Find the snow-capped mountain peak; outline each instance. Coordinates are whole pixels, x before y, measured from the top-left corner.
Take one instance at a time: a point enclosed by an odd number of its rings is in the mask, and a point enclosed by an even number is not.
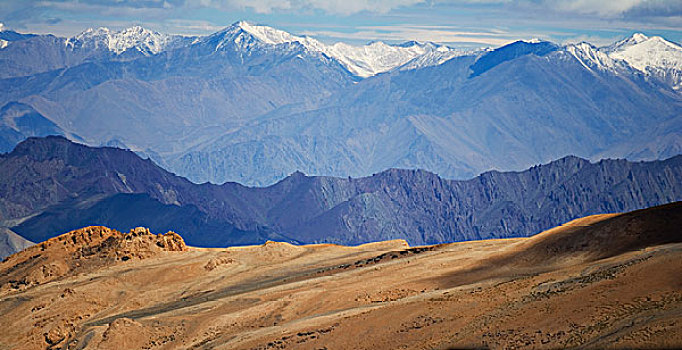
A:
[[[97,28],[89,28],[74,37],[75,39],[84,40],[91,40],[96,38],[100,38],[104,36],[108,35],[112,32],[109,28],[105,27],[99,27]]]
[[[434,51],[439,53],[428,59],[424,59],[422,64],[429,65],[437,64],[456,55],[456,51],[446,46],[430,43],[409,42],[397,45],[393,45],[378,41],[371,42],[362,46],[355,46],[340,42],[329,45],[307,36],[297,36],[281,30],[266,26],[252,24],[243,20],[211,36],[221,37],[215,49],[223,47],[227,42],[233,42],[243,49],[247,49],[257,44],[251,41],[257,40],[258,44],[277,45],[288,43],[298,43],[311,52],[319,52],[338,61],[350,72],[356,76],[367,77],[391,70],[412,61],[416,58]],[[420,61],[414,61],[412,65],[418,66]],[[242,34],[248,33],[248,38]]]
[[[635,43],[639,43],[648,40],[648,38],[645,34],[641,33],[636,33],[632,35],[632,37],[628,40],[630,40]]]
[[[66,41],[67,47],[75,48],[80,47],[95,49],[105,49],[117,54],[121,54],[126,51],[133,48],[145,54],[156,54],[162,51],[172,41],[173,37],[169,35],[163,34],[146,29],[140,26],[134,26],[120,31],[113,31],[105,27],[100,27],[96,29],[90,28]]]
[[[290,42],[299,41],[294,36],[284,31],[275,29],[270,27],[263,26],[253,25],[245,21],[240,21],[235,24],[235,26],[245,31],[254,36],[264,43],[273,45],[285,43]]]
[[[172,38],[171,36],[152,31],[141,27],[142,26],[134,26],[115,33],[110,36],[109,45],[109,49],[119,54],[131,48],[135,48],[143,52],[148,52],[152,54],[156,54],[162,51]]]
[[[625,61],[634,68],[646,74],[654,75],[671,84],[677,90],[682,89],[682,47],[659,36],[648,37],[640,33],[636,33],[631,37],[604,48],[604,50],[611,58]]]
[[[438,45],[431,43],[425,43],[411,42],[395,45],[391,45],[378,41],[362,46],[353,46],[343,43],[337,43],[326,48],[325,53],[332,57],[336,58],[350,70],[354,74],[364,77],[374,75],[394,69],[406,65],[409,61],[411,64],[409,69],[439,64],[457,55],[457,51],[442,45]],[[418,60],[421,56],[422,60]]]
[[[245,21],[240,21],[233,25],[252,35],[264,43],[272,45],[287,43],[298,42],[304,44],[309,41],[313,41],[317,44],[320,44],[316,40],[308,37],[301,37],[293,35],[285,31],[262,25],[255,25]]]
[[[224,29],[208,36],[203,39],[204,42],[215,46],[215,51],[223,50],[226,48],[232,48],[241,51],[247,52],[257,48],[268,48],[272,46],[290,43],[297,43],[304,40],[305,38],[296,37],[284,31],[265,26],[255,25],[245,21],[239,21]]]
[[[650,39],[645,34],[641,33],[634,33],[633,35],[617,42],[613,44],[603,48],[603,51],[610,52],[621,51],[635,45],[639,44]]]

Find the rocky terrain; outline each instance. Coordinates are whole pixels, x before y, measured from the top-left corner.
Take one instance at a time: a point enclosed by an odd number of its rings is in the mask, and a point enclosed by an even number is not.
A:
[[[247,187],[234,183],[220,185],[196,184],[170,173],[129,151],[112,148],[93,148],[73,143],[61,137],[29,138],[10,153],[0,157],[0,223],[31,242],[39,242],[77,228],[94,225],[105,225],[124,232],[139,226],[149,227],[154,232],[179,231],[190,245],[206,247],[225,247],[231,245],[258,244],[271,240],[299,243],[320,243],[355,244],[403,238],[411,244],[432,244],[466,240],[528,236],[585,215],[628,211],[682,200],[682,156],[651,162],[630,162],[623,160],[606,160],[596,163],[575,157],[568,157],[521,172],[488,172],[467,181],[447,180],[427,171],[392,169],[364,178],[309,177],[297,172],[274,185],[262,188]]]
[[[126,234],[102,227],[89,227],[64,234],[9,257],[0,264],[0,327],[0,349],[124,349],[334,349],[571,348],[679,348],[682,344],[682,281],[679,277],[682,261],[682,202],[628,213],[592,216],[572,221],[532,237],[444,244],[409,248],[403,240],[348,247],[327,244],[302,246],[273,242],[256,246],[215,249],[187,248],[176,233],[156,236],[141,228]]]
[[[105,266],[113,265],[120,261],[124,262],[133,259],[145,259],[159,254],[164,251],[183,251],[188,250],[183,240],[178,234],[172,232],[162,235],[152,235],[147,228],[138,227],[126,234],[104,227],[93,226],[70,232],[29,247],[15,254],[3,261],[3,265],[10,267],[3,270],[3,275],[0,279],[1,288],[7,288],[11,290],[22,290],[57,279],[81,273],[86,273]]]

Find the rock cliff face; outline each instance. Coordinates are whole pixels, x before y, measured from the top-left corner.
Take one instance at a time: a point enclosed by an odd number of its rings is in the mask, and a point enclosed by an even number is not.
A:
[[[7,223],[27,216],[20,224],[9,225],[13,231],[34,242],[40,242],[57,234],[88,225],[105,225],[124,231],[139,226],[146,226],[157,232],[173,230],[181,233],[191,246],[220,246],[261,243],[269,239],[302,243],[325,242],[352,244],[393,239],[406,239],[411,245],[490,238],[528,236],[584,215],[627,211],[682,200],[682,156],[651,162],[630,162],[623,160],[605,160],[595,163],[576,157],[567,157],[520,172],[488,172],[467,181],[447,180],[427,171],[392,169],[364,178],[309,177],[297,172],[274,185],[262,188],[253,188],[231,183],[221,185],[195,184],[174,175],[128,151],[111,148],[90,148],[59,137],[30,138],[10,153],[0,157],[0,212]]]
[[[302,219],[300,215],[287,216],[285,208],[297,205],[292,201],[280,207],[281,218],[276,222],[288,232],[298,232],[299,236],[312,241],[322,238],[319,232],[328,232],[327,237],[355,242],[374,241],[385,235],[406,239],[412,244],[434,243],[453,241],[530,235],[569,220],[589,214],[617,212],[625,208],[641,208],[651,206],[657,201],[668,202],[678,200],[682,194],[682,156],[661,162],[633,163],[622,160],[607,160],[594,164],[576,157],[567,157],[545,165],[537,166],[526,171],[513,173],[489,172],[467,181],[455,181],[445,180],[430,172],[407,170],[390,170],[371,177],[354,180],[315,178],[300,179],[304,183],[314,183],[309,190],[301,190],[303,198],[297,199],[298,203],[324,203],[328,208],[318,204],[319,213],[309,210],[303,223],[295,222]]]

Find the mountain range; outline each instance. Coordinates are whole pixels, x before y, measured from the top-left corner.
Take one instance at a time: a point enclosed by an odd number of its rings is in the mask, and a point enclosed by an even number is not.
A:
[[[155,232],[175,231],[181,233],[189,245],[211,247],[264,243],[267,239],[297,243],[323,243],[355,244],[402,238],[414,245],[481,239],[528,236],[570,220],[590,214],[626,211],[682,200],[682,155],[662,161],[632,162],[624,160],[605,160],[595,163],[573,156],[518,172],[487,172],[469,180],[447,180],[424,170],[391,169],[363,178],[310,177],[298,172],[268,187],[247,187],[237,183],[213,184],[196,184],[166,171],[147,159],[143,159],[131,151],[108,147],[94,148],[72,142],[60,136],[30,138],[22,142],[10,153],[0,156],[0,224],[30,242],[40,242],[70,230],[91,225],[103,225],[124,231],[140,226],[150,227]]]
[[[488,170],[518,170],[573,154],[591,160],[613,157],[641,160],[665,159],[682,153],[682,47],[663,38],[637,34],[608,46],[598,47],[585,43],[561,45],[540,40],[516,41],[495,49],[463,50],[433,43],[408,42],[400,44],[372,43],[362,46],[323,43],[311,37],[293,35],[277,29],[241,21],[211,35],[190,37],[161,34],[137,26],[116,32],[105,28],[91,29],[71,38],[0,31],[0,151],[9,152],[19,141],[32,136],[60,135],[92,146],[111,145],[133,151],[194,182],[238,182],[248,185],[271,185],[297,170],[313,175],[364,177],[391,168],[425,169],[448,179],[468,179]]]

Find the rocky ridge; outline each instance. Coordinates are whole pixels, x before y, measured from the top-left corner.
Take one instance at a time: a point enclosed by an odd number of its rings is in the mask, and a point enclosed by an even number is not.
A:
[[[141,227],[135,228],[126,234],[106,227],[96,226],[90,226],[63,234],[27,248],[4,259],[0,265],[0,269],[4,272],[0,280],[0,290],[23,290],[58,279],[133,260],[145,259],[158,255],[163,252],[173,252],[184,251],[188,249],[181,236],[173,232],[157,235],[150,233],[149,229]]]
[[[247,187],[236,183],[198,185],[170,173],[129,151],[112,148],[93,148],[73,143],[61,137],[31,138],[8,154],[0,156],[0,188],[5,194],[0,200],[0,213],[6,222],[25,221],[9,225],[13,231],[32,241],[42,241],[57,233],[95,224],[108,226],[124,231],[139,226],[149,227],[156,232],[178,230],[190,245],[209,247],[263,243],[268,240],[302,243],[319,243],[356,244],[393,239],[406,239],[411,245],[494,238],[528,236],[581,216],[626,211],[682,200],[682,156],[656,162],[629,162],[625,160],[605,160],[595,163],[576,157],[567,157],[520,172],[488,172],[466,181],[448,180],[423,170],[392,169],[364,178],[313,177],[295,173],[274,185],[262,188]]]

